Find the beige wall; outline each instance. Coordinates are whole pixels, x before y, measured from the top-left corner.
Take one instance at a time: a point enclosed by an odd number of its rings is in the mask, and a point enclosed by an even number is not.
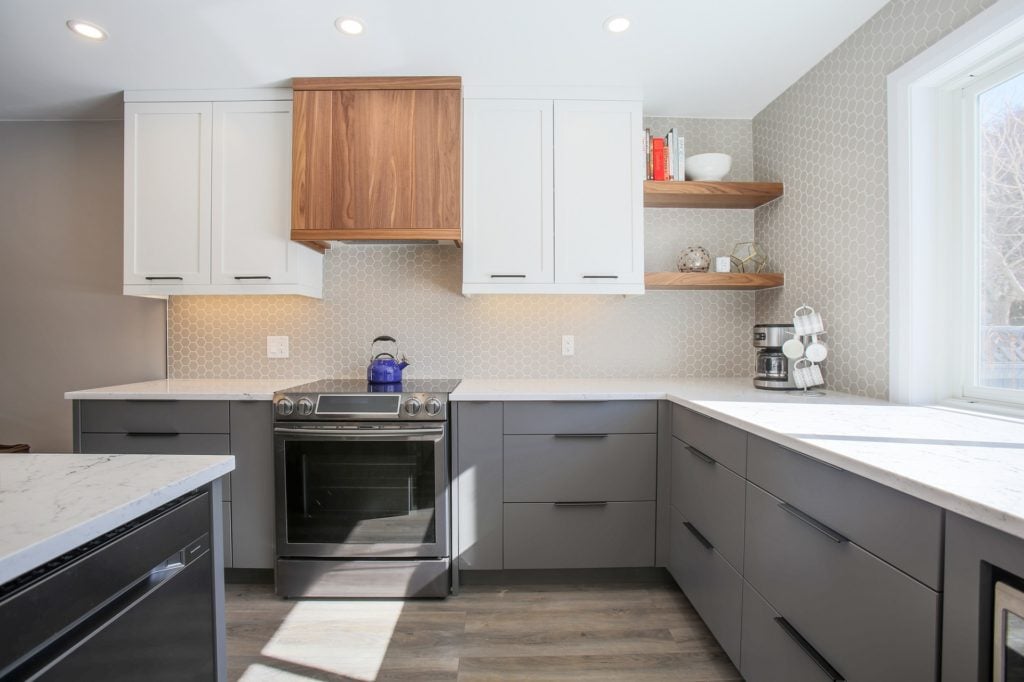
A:
[[[325,257],[324,301],[291,297],[173,297],[169,305],[169,372],[171,377],[283,378],[364,377],[370,340],[381,333],[396,336],[413,363],[406,376],[424,378],[514,377],[521,378],[570,377],[734,376],[751,374],[754,353],[749,340],[754,301],[752,293],[656,291],[639,297],[603,296],[478,296],[467,299],[461,295],[462,251],[449,246],[365,246],[339,244]],[[736,242],[752,238],[753,211],[646,209],[646,264],[650,270],[674,269],[678,252],[689,245],[703,245],[714,254],[728,254]],[[751,179],[751,121],[659,118],[646,121],[658,135],[674,125],[687,137],[690,151],[728,151],[736,157],[735,178]],[[266,359],[266,335],[289,335],[291,358]],[[563,333],[576,336],[576,356],[562,357],[559,344]]]
[[[756,236],[766,247],[773,263],[786,273],[786,287],[757,294],[756,315],[759,322],[784,322],[800,304],[808,303],[824,315],[831,352],[827,365],[829,387],[879,398],[888,396],[889,279],[886,75],[988,6],[994,0],[893,0],[790,88],[755,117],[753,124],[754,170],[757,179],[785,182],[785,198],[756,211]]]
[[[56,122],[0,123],[0,442],[28,442],[36,452],[71,451],[71,406],[62,396],[66,390],[163,377],[165,370],[165,305],[162,301],[121,296],[122,260],[122,123],[118,122]]]

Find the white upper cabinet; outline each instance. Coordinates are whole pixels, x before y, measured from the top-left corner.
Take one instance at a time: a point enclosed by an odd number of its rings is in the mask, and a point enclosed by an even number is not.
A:
[[[322,296],[322,255],[290,240],[292,105],[290,91],[268,91],[279,99],[200,102],[126,102],[125,189],[125,293],[138,295],[259,293]],[[150,93],[125,93],[145,99]],[[152,93],[163,98],[174,93]]]
[[[548,100],[466,99],[464,103],[464,132],[463,163],[465,180],[463,198],[464,284],[550,284],[554,282],[553,214],[552,191],[553,157],[552,102]]]
[[[598,283],[643,286],[643,187],[642,108],[640,102],[590,101],[555,101],[554,106],[555,136],[555,183],[557,198],[555,205],[555,282],[569,284]]]
[[[134,103],[125,105],[125,135],[124,156],[125,284],[151,285],[155,283],[206,284],[210,283],[210,195],[211,103]]]
[[[464,143],[463,228],[464,248],[463,293],[548,293],[643,294],[643,195],[642,104],[635,90],[624,96],[591,91],[569,92],[545,88],[527,91],[499,88],[464,88]]]

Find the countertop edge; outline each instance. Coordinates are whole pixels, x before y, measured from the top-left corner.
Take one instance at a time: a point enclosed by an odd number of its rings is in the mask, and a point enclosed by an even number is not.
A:
[[[141,400],[158,401],[165,400],[200,401],[261,401],[268,402],[273,399],[274,393],[257,392],[217,393],[183,392],[157,393],[105,392],[101,389],[86,389],[88,390],[69,391],[64,394],[65,400]]]
[[[234,456],[225,455],[223,460],[142,496],[31,545],[25,547],[13,554],[0,558],[0,584],[7,582],[87,542],[157,508],[188,492],[226,475],[235,469]]]

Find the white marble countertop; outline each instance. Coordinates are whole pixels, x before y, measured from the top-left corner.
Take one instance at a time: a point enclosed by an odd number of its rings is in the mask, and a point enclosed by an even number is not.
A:
[[[1024,422],[1011,418],[985,415],[936,406],[905,406],[827,391],[824,398],[811,398],[754,389],[748,377],[719,379],[553,380],[464,380],[450,398],[455,401],[667,399],[807,455],[829,463],[1024,539]]]
[[[234,457],[215,455],[94,455],[72,454],[7,454],[0,456],[0,583],[6,582],[178,497],[183,494],[227,474],[235,468]]]
[[[151,381],[65,392],[64,399],[156,400],[271,400],[275,391],[307,383],[308,379],[262,380],[173,379],[162,379]]]

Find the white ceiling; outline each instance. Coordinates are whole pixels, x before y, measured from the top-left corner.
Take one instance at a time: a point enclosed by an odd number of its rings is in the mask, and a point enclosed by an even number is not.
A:
[[[127,89],[245,88],[285,85],[291,76],[362,75],[461,75],[467,85],[515,85],[643,86],[647,114],[695,117],[751,118],[883,6],[887,0],[518,0],[500,3],[493,0],[140,0],[3,0],[0,4],[0,119],[105,118],[120,117],[120,91]],[[109,40],[97,44],[70,33],[64,23],[71,18],[93,21],[108,30]],[[361,18],[367,26],[365,34],[352,38],[336,31],[333,21],[341,15]],[[625,34],[613,35],[602,30],[603,20],[616,13],[630,17],[633,26]]]

